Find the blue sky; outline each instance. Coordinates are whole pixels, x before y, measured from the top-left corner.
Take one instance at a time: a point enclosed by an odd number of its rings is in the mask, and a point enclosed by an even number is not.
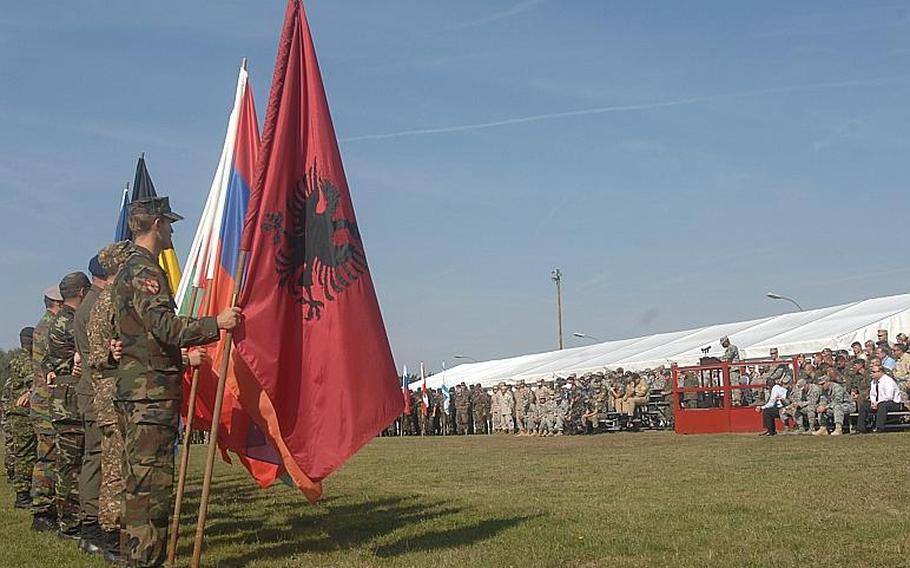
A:
[[[792,295],[808,308],[907,291],[906,222],[910,154],[910,2],[639,2],[516,0],[437,2],[421,0],[311,0],[307,5],[357,213],[397,362],[413,368],[423,358],[432,369],[458,352],[480,359],[551,349],[555,345],[553,267],[563,270],[566,336],[575,330],[610,339],[782,313],[789,305],[764,298],[769,288]],[[13,345],[19,328],[40,317],[40,291],[71,270],[85,269],[88,258],[112,237],[121,185],[131,180],[138,152],[145,151],[155,184],[187,218],[174,235],[179,253],[185,257],[218,158],[240,57],[249,57],[253,91],[263,117],[284,2],[96,2],[11,3],[0,15],[0,54],[5,86],[0,92],[0,235],[1,345]]]

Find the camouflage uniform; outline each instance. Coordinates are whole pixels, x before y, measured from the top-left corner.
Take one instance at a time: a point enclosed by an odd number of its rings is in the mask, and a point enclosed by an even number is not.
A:
[[[93,408],[97,427],[101,430],[101,485],[98,498],[98,522],[106,533],[118,532],[120,527],[121,499],[124,489],[122,474],[122,465],[124,458],[123,439],[114,405],[116,361],[110,356],[110,343],[113,338],[111,292],[109,287],[102,290],[90,311],[86,328],[88,344],[87,371],[90,375],[94,389]],[[122,241],[105,247],[99,254],[99,261],[111,280],[115,276],[133,249],[130,241]]]
[[[36,433],[37,444],[36,461],[33,469],[32,488],[32,511],[37,516],[48,516],[56,518],[55,488],[56,482],[56,460],[57,454],[56,437],[51,418],[51,388],[47,383],[43,362],[47,349],[49,324],[56,317],[52,311],[48,310],[35,326],[32,356],[34,371],[34,379],[32,393],[30,397],[30,418]]]
[[[497,414],[499,417],[497,421],[500,431],[511,433],[514,427],[514,418],[513,414],[515,405],[515,401],[513,393],[501,383],[500,388],[494,396],[499,396],[499,403],[497,406]]]
[[[76,310],[65,304],[48,327],[48,347],[43,362],[45,374],[53,372],[56,376],[53,382],[51,404],[51,418],[56,437],[57,448],[55,465],[57,474],[55,500],[58,520],[62,533],[73,534],[80,528],[81,520],[78,484],[83,452],[84,433],[78,409],[75,386],[79,376],[73,376],[73,360],[76,352],[73,334],[73,321]]]
[[[514,392],[514,408],[516,424],[520,433],[525,434],[528,432],[528,424],[529,414],[533,393],[527,386],[524,381],[520,381],[518,387]]]
[[[110,288],[102,290],[91,312],[87,329],[89,344],[88,370],[94,383],[94,410],[97,424],[102,434],[101,461],[101,487],[99,495],[98,519],[102,529],[109,532],[120,529],[121,498],[124,488],[122,476],[123,451],[123,440],[114,406],[116,362],[110,357],[110,342],[113,337],[111,296]]]
[[[795,415],[797,424],[797,428],[802,428],[802,417],[805,416],[807,421],[807,429],[812,432],[815,428],[817,409],[822,396],[822,389],[817,383],[807,383],[802,395],[802,399],[799,403]]]
[[[826,405],[827,409],[825,414],[829,415],[833,418],[836,432],[840,433],[844,422],[844,418],[856,410],[856,406],[845,387],[838,382],[830,381],[828,385]]]
[[[87,335],[87,326],[91,310],[100,294],[101,288],[93,284],[85,294],[81,304],[76,311],[74,319],[74,336],[76,349],[81,357],[83,370],[75,387],[77,398],[77,406],[83,429],[83,449],[78,490],[83,517],[83,538],[94,539],[98,534],[99,497],[101,482],[101,433],[97,424],[94,408],[94,392],[90,370],[88,366],[89,350]]]
[[[30,350],[21,349],[17,352],[9,363],[9,374],[6,385],[6,404],[4,408],[4,420],[5,432],[8,437],[7,451],[12,465],[12,484],[17,494],[28,494],[31,488],[32,476],[36,456],[37,440],[29,418],[29,413],[27,409],[17,406],[16,402],[20,396],[29,392],[32,384],[33,370]]]
[[[454,398],[454,404],[456,412],[456,420],[457,432],[459,435],[468,434],[470,421],[470,394],[465,384],[461,384],[456,387]]]
[[[115,403],[125,448],[122,477],[126,486],[122,512],[121,553],[131,566],[157,566],[163,562],[166,550],[168,523],[171,510],[174,469],[174,451],[182,393],[182,348],[210,343],[220,338],[215,318],[209,317],[199,319],[178,317],[166,276],[151,252],[136,246],[110,286],[114,336],[123,343],[122,357],[117,372]],[[143,212],[166,216],[171,212],[165,197],[131,203],[130,213]]]

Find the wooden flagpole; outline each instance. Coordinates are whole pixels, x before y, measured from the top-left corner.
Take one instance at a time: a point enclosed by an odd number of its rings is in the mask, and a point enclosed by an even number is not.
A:
[[[220,427],[220,419],[228,369],[232,347],[233,330],[228,330],[225,337],[225,346],[220,367],[219,378],[213,410],[213,417],[208,448],[206,465],[204,473],[202,492],[197,522],[191,566],[193,568],[199,568],[201,557],[205,526],[214,465],[218,447],[217,443]],[[236,307],[241,288],[244,271],[247,259],[248,251],[241,250],[239,256],[234,276],[235,280],[230,307]]]
[[[191,435],[197,397],[199,371],[198,367],[193,370],[188,403],[187,415],[181,451],[174,509],[170,530],[166,562],[167,566],[173,566],[176,558],[176,551],[179,538],[179,528],[189,459]],[[194,286],[191,293],[190,305],[195,308],[197,297],[200,290],[199,286]],[[205,305],[203,309],[203,314],[207,314],[211,301],[211,293],[205,295]],[[208,280],[207,290],[211,290],[212,280]]]

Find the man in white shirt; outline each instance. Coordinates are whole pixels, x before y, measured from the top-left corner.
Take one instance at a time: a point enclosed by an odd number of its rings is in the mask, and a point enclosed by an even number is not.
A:
[[[876,414],[874,431],[879,432],[883,431],[886,421],[888,413],[902,410],[902,403],[901,394],[897,384],[892,377],[887,374],[881,365],[873,365],[871,374],[872,380],[869,399],[872,409]]]
[[[787,389],[780,384],[780,378],[773,378],[768,380],[768,386],[772,387],[767,401],[763,406],[756,407],[756,411],[762,412],[762,416],[764,431],[759,435],[766,436],[772,436],[776,435],[776,425],[775,421],[779,416],[780,409],[786,404],[787,393]]]

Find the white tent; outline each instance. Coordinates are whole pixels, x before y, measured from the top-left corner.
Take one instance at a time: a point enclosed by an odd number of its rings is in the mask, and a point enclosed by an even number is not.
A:
[[[733,344],[737,345],[743,358],[767,357],[770,348],[777,347],[782,356],[817,351],[823,348],[846,349],[855,341],[876,340],[878,329],[887,329],[891,338],[901,331],[910,333],[910,294],[864,300],[837,306],[787,314],[742,322],[715,325],[689,330],[663,333],[637,338],[609,341],[593,345],[462,365],[427,378],[428,387],[439,388],[444,382],[448,387],[463,382],[487,387],[502,381],[513,383],[521,379],[528,381],[621,367],[628,370],[637,370],[675,363],[682,366],[696,364],[702,355],[702,349],[710,346],[712,356],[722,352],[718,339],[727,335]],[[421,382],[410,384],[412,389],[419,389]]]

